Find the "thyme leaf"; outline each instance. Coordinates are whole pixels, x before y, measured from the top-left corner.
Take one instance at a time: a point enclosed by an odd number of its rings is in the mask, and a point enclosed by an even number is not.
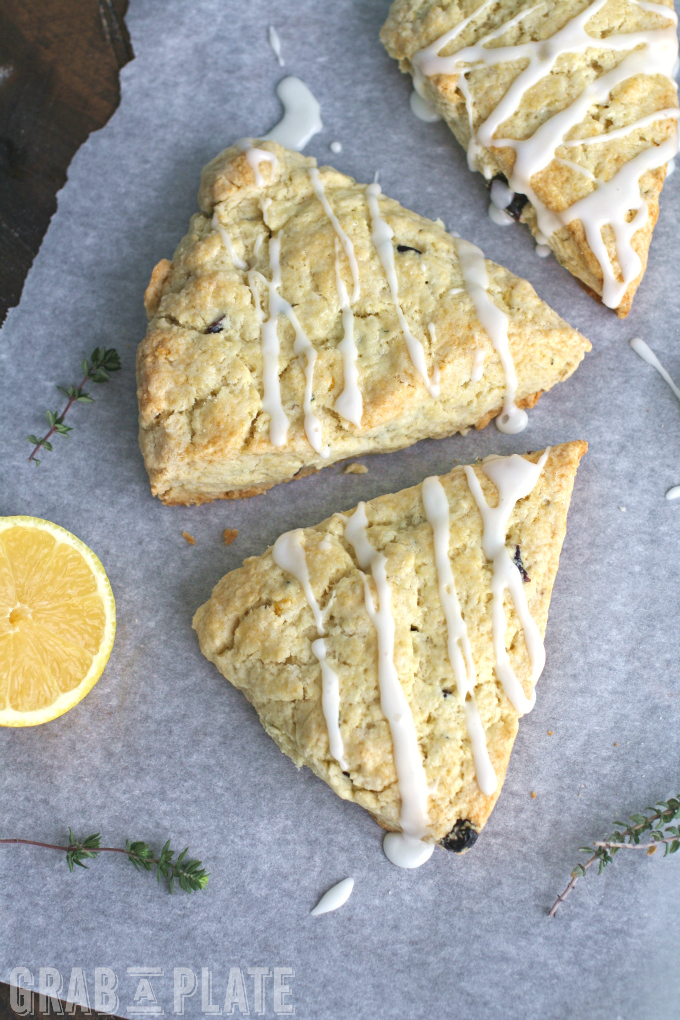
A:
[[[68,437],[73,428],[64,424],[64,418],[75,402],[90,403],[95,401],[82,389],[88,381],[100,384],[108,382],[113,372],[120,370],[121,366],[119,355],[116,350],[97,347],[92,353],[90,360],[84,359],[81,364],[84,377],[78,386],[57,387],[67,398],[67,402],[61,414],[48,409],[46,416],[50,428],[44,437],[40,438],[30,434],[26,438],[34,447],[28,459],[39,466],[41,462],[36,455],[41,449],[52,453],[51,437],[56,434]]]

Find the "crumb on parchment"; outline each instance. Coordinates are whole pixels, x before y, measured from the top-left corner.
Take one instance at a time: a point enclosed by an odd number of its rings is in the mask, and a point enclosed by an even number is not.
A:
[[[344,474],[363,474],[368,473],[368,469],[365,465],[358,463],[353,463],[346,466],[344,470]]]
[[[196,544],[196,540],[192,535],[185,531],[182,531],[182,535],[188,544],[192,546]]]
[[[531,791],[531,798],[535,800],[537,795],[535,791]]]
[[[223,531],[223,537],[225,545],[229,546],[236,539],[238,535],[238,529],[230,529],[228,528]]]

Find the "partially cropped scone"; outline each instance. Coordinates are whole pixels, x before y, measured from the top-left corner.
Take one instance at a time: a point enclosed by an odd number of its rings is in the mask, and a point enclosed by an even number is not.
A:
[[[436,107],[468,154],[468,164],[490,180],[498,176],[511,187],[496,187],[500,207],[509,206],[515,216],[526,199],[521,215],[540,243],[549,245],[560,262],[595,295],[624,318],[645,270],[667,164],[677,152],[678,90],[673,78],[678,48],[673,0],[541,0],[395,0],[381,34],[382,42],[404,71],[413,75],[416,90]]]
[[[362,805],[381,826],[419,842],[437,842],[457,852],[469,848],[486,822],[500,792],[521,716],[534,706],[534,685],[544,665],[543,639],[575,474],[587,444],[574,441],[541,453],[488,459],[392,495],[386,495],[309,528],[282,535],[271,549],[223,577],[193,619],[201,650],[255,707],[267,732],[298,766],[306,765],[341,797]]]
[[[344,458],[404,448],[424,438],[441,437],[487,423],[496,414],[505,431],[519,431],[527,421],[523,409],[574,371],[591,344],[539,299],[530,284],[484,258],[479,249],[380,194],[379,184],[366,186],[270,141],[227,149],[204,169],[199,196],[200,209],[173,258],[156,265],[144,300],[151,320],[137,357],[141,447],[154,494],[169,504],[188,504],[251,495]]]

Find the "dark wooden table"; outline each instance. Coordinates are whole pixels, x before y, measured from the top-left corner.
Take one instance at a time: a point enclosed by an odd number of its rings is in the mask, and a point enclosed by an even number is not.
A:
[[[0,325],[4,320],[8,309],[19,302],[23,284],[56,207],[58,190],[64,185],[73,155],[90,133],[106,124],[120,100],[119,71],[133,56],[124,18],[129,0],[3,0],[0,9]]]
[[[24,281],[57,206],[57,193],[64,184],[72,157],[91,132],[106,124],[120,100],[119,70],[134,57],[124,20],[129,0],[3,0],[0,9],[0,325],[9,309],[19,303]],[[0,983],[0,1020],[16,1020],[17,1013],[10,1006],[10,986]],[[70,1006],[67,1014],[79,1020],[98,1015]],[[41,1017],[37,993],[33,997],[31,1015]],[[1,852],[16,852],[14,847]]]

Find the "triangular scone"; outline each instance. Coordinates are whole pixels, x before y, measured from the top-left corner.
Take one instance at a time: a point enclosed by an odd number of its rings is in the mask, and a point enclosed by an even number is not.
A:
[[[573,372],[591,344],[539,299],[530,284],[484,258],[479,249],[446,233],[444,228],[381,196],[378,184],[364,186],[328,167],[317,172],[315,161],[270,142],[252,142],[252,148],[232,147],[204,169],[199,197],[200,209],[173,259],[156,265],[145,299],[151,321],[137,359],[141,446],[154,493],[167,503],[193,503],[251,495],[344,458],[404,448],[423,438],[438,438],[488,422],[503,409],[513,431],[522,426],[520,406],[532,406],[540,394]]]
[[[524,195],[529,199],[521,214],[540,243],[548,243],[561,263],[595,295],[624,318],[645,270],[667,164],[677,150],[677,87],[672,77],[678,52],[673,1],[639,2],[632,0],[484,0],[395,0],[381,34],[383,43],[405,72],[413,74],[417,90],[434,104],[468,154],[468,164],[490,180],[500,174],[516,194],[512,212],[516,215]],[[512,200],[512,193],[501,189],[502,205]]]
[[[542,669],[542,644],[575,474],[587,443],[570,442],[543,454],[487,459],[471,468],[456,467],[448,474],[329,518],[320,525],[283,536],[270,550],[223,577],[193,619],[201,650],[255,707],[267,732],[298,766],[306,765],[340,796],[364,806],[383,828],[398,831],[422,824],[416,835],[459,851],[470,846],[490,815],[504,779],[520,716],[533,705],[533,682]],[[494,587],[501,616],[494,625]],[[393,651],[390,646],[390,618],[394,628]],[[505,500],[497,514],[499,490]],[[418,783],[422,819],[418,824]]]

